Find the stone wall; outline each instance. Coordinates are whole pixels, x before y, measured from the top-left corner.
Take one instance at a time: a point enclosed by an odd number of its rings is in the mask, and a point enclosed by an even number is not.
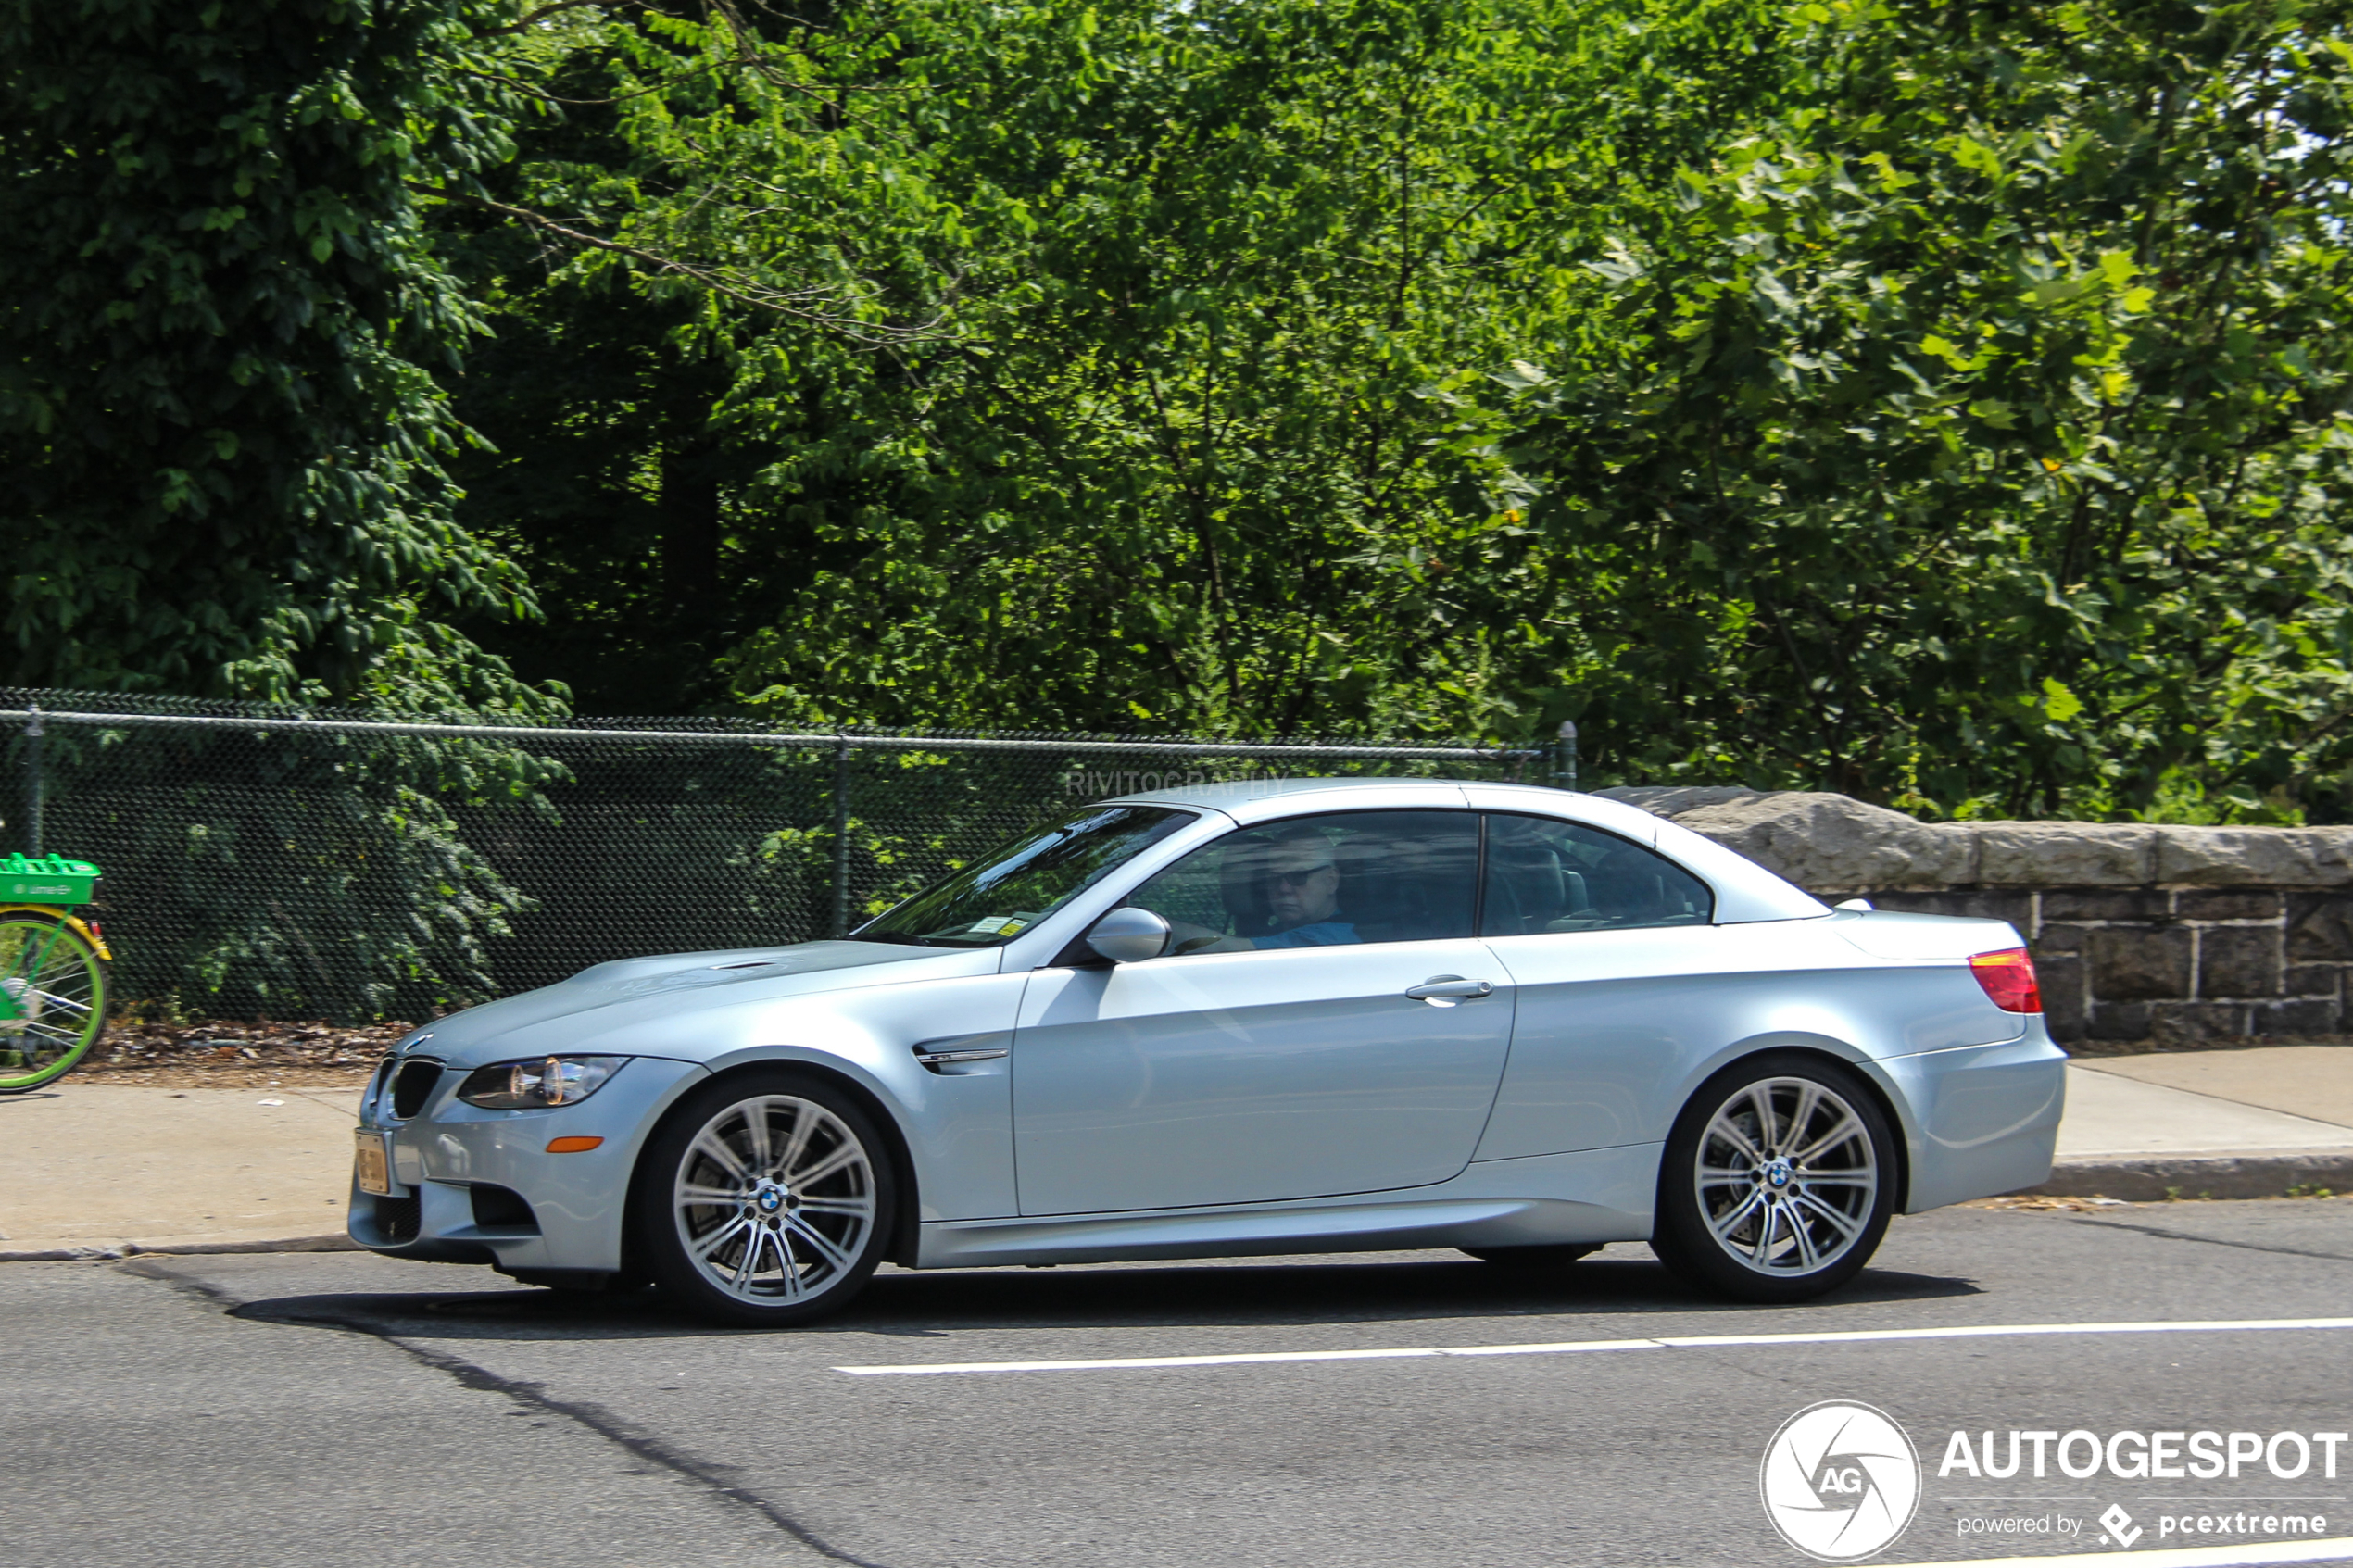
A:
[[[1756,860],[1831,902],[1863,897],[1881,909],[1987,916],[2010,921],[2027,938],[2035,957],[2051,1032],[2073,1049],[2095,1053],[2336,1038],[2353,1033],[2353,828],[2206,828],[2155,824],[1994,822],[1930,823],[1837,795],[1715,788],[1628,788],[1602,792],[1679,822]]]

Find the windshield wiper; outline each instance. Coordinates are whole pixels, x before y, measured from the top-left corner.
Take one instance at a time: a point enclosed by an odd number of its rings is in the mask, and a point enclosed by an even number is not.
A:
[[[849,940],[882,943],[886,944],[927,947],[935,945],[925,938],[897,933],[883,932],[879,933],[851,933],[845,939]]]

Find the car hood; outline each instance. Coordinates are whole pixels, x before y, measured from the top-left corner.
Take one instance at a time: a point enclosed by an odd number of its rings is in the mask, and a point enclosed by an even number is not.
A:
[[[712,1003],[755,1001],[946,976],[995,972],[1000,956],[996,949],[945,949],[827,939],[785,947],[685,953],[611,961],[592,966],[562,982],[476,1007],[436,1021],[409,1035],[402,1044],[461,1068],[577,1044],[592,1049],[598,1037],[637,1027],[648,1031],[648,1041],[678,1027],[678,1018]],[[567,1021],[570,1026],[553,1032],[537,1027]]]

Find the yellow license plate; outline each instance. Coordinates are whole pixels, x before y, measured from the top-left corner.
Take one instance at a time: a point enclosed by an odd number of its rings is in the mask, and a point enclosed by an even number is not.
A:
[[[358,1185],[362,1191],[377,1195],[391,1195],[393,1188],[390,1164],[387,1155],[386,1139],[380,1134],[361,1131],[357,1133],[355,1171]]]

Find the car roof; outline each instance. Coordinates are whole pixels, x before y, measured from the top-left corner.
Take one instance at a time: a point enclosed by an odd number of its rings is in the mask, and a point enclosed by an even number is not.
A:
[[[1118,796],[1115,801],[1214,810],[1247,826],[1308,810],[1435,808],[1531,812],[1587,823],[1656,848],[1708,882],[1717,893],[1717,923],[1826,916],[1829,907],[1763,866],[1679,825],[1621,802],[1589,795],[1528,784],[1416,778],[1296,778],[1192,784]]]
[[[1254,802],[1327,792],[1361,794],[1369,800],[1393,796],[1401,792],[1427,794],[1436,791],[1459,795],[1459,784],[1445,779],[1310,777],[1251,780],[1188,784],[1119,796],[1118,801],[1199,807],[1225,811]]]

